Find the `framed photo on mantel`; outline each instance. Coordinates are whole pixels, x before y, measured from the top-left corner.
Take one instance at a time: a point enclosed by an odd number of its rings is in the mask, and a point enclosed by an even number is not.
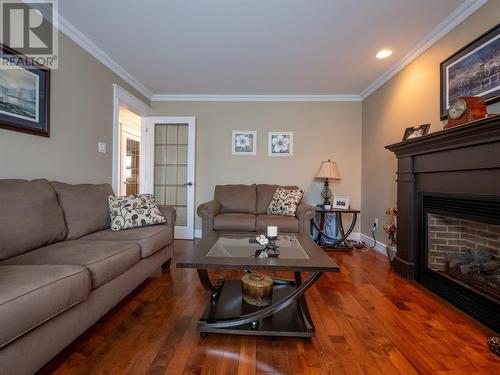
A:
[[[50,108],[50,70],[37,64],[27,57],[0,43],[0,128],[47,137],[50,136],[49,112]]]
[[[441,87],[440,98],[440,114],[441,120],[447,119],[447,111],[451,102],[459,97],[479,96],[483,98],[487,104],[495,102],[500,100],[500,24],[499,24],[460,50],[440,64]]]
[[[412,127],[405,128],[405,132],[403,137],[403,141],[407,140],[412,139],[418,138],[428,134],[430,126],[430,124],[425,124],[416,126]]]

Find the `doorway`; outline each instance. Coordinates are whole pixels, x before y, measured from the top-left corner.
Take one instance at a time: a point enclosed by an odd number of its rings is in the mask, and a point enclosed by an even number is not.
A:
[[[150,107],[142,101],[118,85],[113,83],[113,143],[112,186],[115,194],[120,195],[143,193],[148,193],[145,189],[145,154],[144,147],[145,119],[150,113]]]
[[[195,117],[160,117],[146,117],[146,132],[144,138],[146,154],[145,158],[146,192],[153,192],[157,203],[161,205],[173,205],[176,211],[175,239],[194,239],[194,199],[195,157]]]
[[[142,120],[140,116],[123,106],[120,106],[119,111],[119,174],[118,195],[129,195],[141,193],[140,179],[141,173],[141,126]]]

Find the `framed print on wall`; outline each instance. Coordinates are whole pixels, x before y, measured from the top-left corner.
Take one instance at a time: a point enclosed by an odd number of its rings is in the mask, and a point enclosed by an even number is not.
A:
[[[257,132],[249,130],[232,130],[232,155],[256,155],[256,146]]]
[[[268,132],[268,156],[286,156],[290,157],[293,156],[293,132],[281,131],[283,132]]]
[[[0,128],[47,137],[50,137],[49,108],[50,110],[50,70],[37,64],[25,56],[6,46],[0,43]]]
[[[462,96],[478,96],[483,98],[487,104],[500,100],[500,24],[461,49],[448,59],[441,63],[440,68],[441,83],[440,102],[440,116],[442,121],[447,118],[447,111],[451,102],[455,99]]]

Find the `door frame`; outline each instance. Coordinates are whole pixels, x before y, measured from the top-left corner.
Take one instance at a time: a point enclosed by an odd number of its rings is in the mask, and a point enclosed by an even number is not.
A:
[[[174,237],[177,239],[194,239],[194,223],[195,201],[195,171],[196,161],[195,157],[196,141],[196,117],[192,116],[150,116],[145,119],[145,135],[143,138],[145,149],[145,191],[154,195],[154,133],[154,128],[155,124],[188,124],[188,165],[187,178],[188,182],[192,182],[192,186],[188,186],[187,203],[187,214],[186,212],[187,223],[187,227],[175,227],[175,232]]]
[[[140,156],[140,183],[139,188],[141,193],[145,187],[145,160],[144,156],[145,150],[143,139],[145,134],[145,118],[150,115],[151,111],[149,106],[138,98],[117,84],[113,84],[113,135],[112,158],[112,188],[117,195],[119,191],[120,174],[121,172],[119,151],[120,149],[120,135],[119,112],[120,106],[123,106],[134,112],[141,117],[141,133]]]

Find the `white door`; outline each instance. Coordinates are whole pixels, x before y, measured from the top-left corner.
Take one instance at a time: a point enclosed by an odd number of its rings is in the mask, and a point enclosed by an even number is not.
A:
[[[175,207],[177,215],[175,230],[175,239],[193,239],[194,229],[194,188],[195,166],[195,117],[162,117],[146,117],[145,149],[146,171],[145,182],[146,192],[153,193],[158,204],[171,205]]]

